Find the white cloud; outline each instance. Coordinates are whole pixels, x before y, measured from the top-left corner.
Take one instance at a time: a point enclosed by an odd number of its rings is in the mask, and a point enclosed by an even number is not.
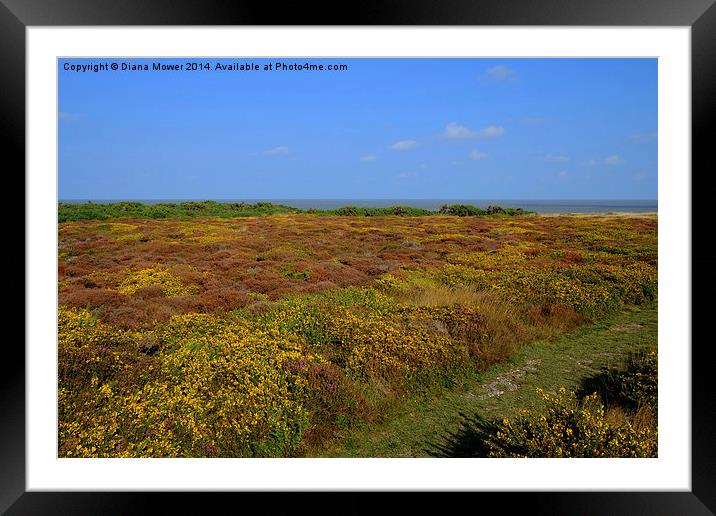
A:
[[[447,139],[469,139],[477,137],[477,133],[464,126],[462,126],[454,122],[447,123],[447,125],[443,133],[443,137]]]
[[[556,155],[548,154],[543,158],[545,162],[554,163],[562,163],[567,162],[571,159],[569,157],[562,155]]]
[[[289,148],[285,146],[278,146],[271,149],[264,151],[264,155],[283,155],[288,154],[289,150]]]
[[[594,159],[590,159],[586,164],[589,166],[595,166],[597,163],[598,162]]]
[[[469,158],[473,160],[481,160],[487,158],[488,156],[487,154],[482,152],[478,150],[472,150],[469,154]]]
[[[414,140],[402,140],[392,144],[390,147],[395,150],[407,150],[415,148],[417,146],[417,142]]]
[[[400,179],[405,179],[409,178],[413,176],[413,174],[409,172],[402,172],[397,175],[397,177]]]
[[[486,77],[494,81],[502,81],[506,80],[513,79],[516,75],[515,71],[503,65],[498,65],[487,70]]]
[[[624,163],[624,160],[622,159],[617,155],[611,155],[604,159],[604,163],[605,165],[614,166]]]
[[[565,170],[563,170],[558,173],[559,177],[564,178],[566,178],[568,176],[568,172]]]
[[[376,161],[377,159],[377,158],[374,154],[371,154],[367,155],[360,157],[360,161],[370,162],[371,161]]]
[[[454,122],[449,122],[441,136],[446,139],[477,139],[497,137],[505,133],[505,129],[500,126],[489,126],[477,131],[472,130],[464,126],[458,124]]]
[[[542,117],[526,117],[520,120],[520,122],[525,125],[531,126],[535,126],[544,124],[546,120]]]
[[[499,136],[503,135],[506,131],[503,127],[499,126],[489,126],[482,129],[478,132],[478,137],[483,138],[490,138]]]

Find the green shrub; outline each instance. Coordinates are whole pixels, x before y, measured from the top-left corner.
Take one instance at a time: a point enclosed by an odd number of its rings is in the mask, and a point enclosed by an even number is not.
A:
[[[492,215],[497,214],[513,216],[514,215],[520,215],[528,213],[532,213],[526,211],[521,208],[505,208],[498,206],[488,206],[487,211],[486,209],[487,214]]]
[[[316,213],[326,215],[353,216],[363,216],[367,217],[374,216],[419,216],[434,215],[435,213],[429,210],[407,206],[398,206],[377,208],[365,207],[348,206],[332,210],[310,210],[311,213]]]
[[[187,201],[179,203],[170,203],[146,204],[138,202],[96,203],[58,203],[58,222],[82,220],[99,220],[122,217],[158,219],[174,218],[178,219],[194,217],[243,217],[265,215],[306,213],[321,215],[356,216],[426,216],[440,214],[463,216],[474,215],[520,215],[530,213],[519,209],[492,207],[485,210],[469,205],[461,205],[443,206],[439,211],[435,211],[407,206],[375,207],[365,207],[347,206],[331,210],[310,209],[306,210],[268,202],[259,202],[252,204],[242,202],[226,203],[214,201]]]
[[[651,352],[638,355],[633,355],[630,360],[626,371],[617,374],[617,378],[616,382],[620,387],[619,391],[622,398],[631,402],[635,405],[649,404],[656,407],[658,390],[658,357],[656,351]]]
[[[440,209],[439,214],[461,216],[459,217],[470,216],[485,215],[488,213],[486,211],[471,205],[457,204],[452,205],[443,205]]]
[[[304,281],[308,281],[310,278],[310,270],[298,271],[294,270],[293,264],[288,264],[288,265],[281,267],[281,275],[287,278]]]
[[[458,204],[451,205],[444,205],[439,209],[438,213],[446,215],[453,215],[462,217],[467,216],[501,215],[511,216],[530,214],[534,212],[525,211],[521,208],[504,208],[500,206],[490,206],[485,210],[472,205]]]

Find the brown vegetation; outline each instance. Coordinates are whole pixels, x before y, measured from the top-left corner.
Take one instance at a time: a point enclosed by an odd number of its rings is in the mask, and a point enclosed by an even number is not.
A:
[[[440,217],[316,217],[307,214],[235,219],[85,221],[61,223],[59,230],[59,302],[64,305],[98,310],[102,320],[130,328],[167,320],[172,314],[225,311],[241,308],[260,309],[260,305],[289,293],[313,293],[351,285],[365,285],[388,273],[432,269],[450,263],[489,270],[505,266],[504,250],[530,267],[555,267],[586,263],[620,264],[636,256],[641,260],[656,264],[656,249],[648,246],[658,231],[655,218],[571,217],[526,217],[511,219]],[[165,267],[182,284],[196,286],[193,292],[169,296],[151,284],[128,295],[117,289],[130,273],[159,266]],[[563,317],[568,327],[580,321],[559,307],[535,307],[531,315],[536,322]],[[435,298],[414,300],[418,303],[457,301],[475,294],[445,288],[418,294]]]

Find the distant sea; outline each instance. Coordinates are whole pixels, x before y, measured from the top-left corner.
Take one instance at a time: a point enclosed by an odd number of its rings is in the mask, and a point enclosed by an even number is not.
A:
[[[262,201],[285,205],[301,209],[333,209],[345,206],[372,207],[386,207],[400,205],[432,210],[436,210],[446,204],[470,204],[484,209],[491,205],[496,205],[507,208],[519,208],[540,213],[591,213],[614,212],[658,212],[658,200],[537,200],[487,199],[216,199],[217,202],[239,202],[254,203]],[[202,201],[206,199],[132,199],[132,201],[153,204],[168,202],[174,203],[190,201]],[[61,200],[60,202],[90,202],[100,203],[121,202],[116,199],[82,199],[80,200]]]

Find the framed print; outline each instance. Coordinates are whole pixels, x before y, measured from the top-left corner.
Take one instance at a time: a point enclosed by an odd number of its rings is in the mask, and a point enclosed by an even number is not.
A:
[[[712,386],[708,382],[709,348],[693,335],[695,316],[708,309],[709,301],[692,296],[709,286],[714,263],[694,235],[708,234],[706,153],[713,135],[714,23],[713,2],[599,3],[455,2],[437,7],[427,2],[368,4],[344,20],[328,6],[272,8],[250,5],[151,4],[5,1],[2,6],[3,117],[9,153],[25,171],[26,352],[5,377],[2,509],[14,514],[138,507],[154,491],[278,491],[351,492],[404,491],[463,492],[520,501],[540,513],[711,513],[713,509]]]

